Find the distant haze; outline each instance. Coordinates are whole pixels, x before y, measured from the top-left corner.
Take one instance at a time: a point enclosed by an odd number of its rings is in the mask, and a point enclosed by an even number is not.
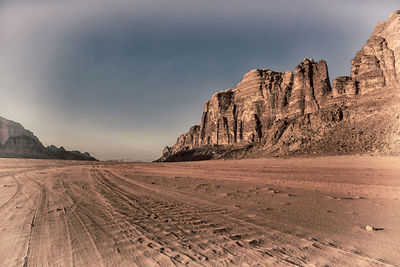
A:
[[[204,103],[216,91],[235,87],[245,73],[254,68],[268,68],[279,71],[293,70],[303,58],[326,59],[332,79],[340,75],[348,75],[351,67],[350,61],[372,32],[376,23],[387,19],[390,13],[399,8],[398,0],[389,1],[349,0],[328,1],[260,0],[204,0],[200,1],[180,0],[117,0],[113,1],[99,0],[60,1],[46,0],[2,0],[0,4],[0,85],[1,95],[0,116],[17,121],[36,134],[45,145],[62,145],[71,150],[87,151],[100,159],[116,159],[147,160],[156,159],[165,145],[172,145],[180,133],[188,130],[190,126],[199,123]]]

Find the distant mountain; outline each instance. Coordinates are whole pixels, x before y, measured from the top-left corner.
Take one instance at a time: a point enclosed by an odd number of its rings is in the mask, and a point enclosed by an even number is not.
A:
[[[234,158],[295,155],[377,153],[400,155],[400,10],[391,14],[388,21],[378,23],[373,33],[364,46],[356,55],[352,61],[352,68],[350,76],[342,76],[335,79],[331,85],[326,62],[322,60],[317,62],[312,59],[306,59],[292,71],[283,73],[265,69],[255,69],[244,75],[243,79],[235,88],[217,92],[206,102],[200,125],[193,126],[187,133],[180,135],[173,146],[165,148],[159,161],[200,160],[218,158]]]
[[[31,131],[27,130],[19,123],[0,117],[0,157],[23,158],[57,159],[78,160],[97,160],[87,152],[83,153],[77,151],[67,151],[62,147],[58,148],[53,145],[45,147],[35,135]]]

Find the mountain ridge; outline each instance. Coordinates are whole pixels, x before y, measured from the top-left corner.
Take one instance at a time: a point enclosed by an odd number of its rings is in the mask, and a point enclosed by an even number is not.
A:
[[[56,146],[52,145],[45,147],[39,139],[30,131],[26,129],[19,123],[0,116],[0,157],[15,158],[26,158],[49,159],[83,160],[97,160],[87,152],[82,153],[78,151],[68,151],[64,149],[64,147],[57,148]]]
[[[304,59],[293,71],[279,72],[267,69],[255,69],[245,74],[241,82],[234,88],[217,92],[206,102],[200,124],[191,127],[189,131],[179,136],[176,143],[171,147],[166,146],[159,161],[172,161],[223,158],[237,158],[259,156],[282,156],[295,155],[377,153],[396,154],[400,153],[399,105],[400,75],[400,11],[394,11],[386,22],[379,22],[368,40],[351,61],[352,68],[349,76],[340,76],[333,80],[331,85],[327,63],[322,60]]]

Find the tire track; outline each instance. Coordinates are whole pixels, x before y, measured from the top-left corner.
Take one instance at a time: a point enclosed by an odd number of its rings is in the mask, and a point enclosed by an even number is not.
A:
[[[64,223],[66,227],[67,233],[67,240],[68,244],[69,258],[70,266],[75,266],[75,264],[72,249],[73,248],[72,246],[71,233],[70,226],[68,222],[68,220],[66,214],[66,208],[63,204],[63,217]]]
[[[352,252],[320,241],[307,239],[277,230],[253,217],[246,217],[246,212],[238,213],[232,208],[187,192],[182,193],[169,187],[162,187],[163,183],[150,184],[123,176],[119,174],[119,165],[105,165],[88,167],[76,166],[60,169],[54,168],[49,172],[43,174],[31,171],[27,174],[20,176],[11,175],[17,187],[15,192],[7,191],[7,201],[0,206],[0,211],[9,214],[11,219],[2,233],[8,234],[9,229],[13,230],[12,235],[20,235],[20,241],[14,243],[5,251],[14,253],[13,259],[17,259],[17,253],[12,251],[19,249],[18,260],[10,260],[0,265],[47,266],[179,266],[187,265],[192,266],[248,265],[253,266],[298,266],[321,265],[334,262],[338,265],[356,261],[358,265],[371,266],[382,266],[386,264],[356,252]],[[10,227],[20,218],[26,218],[25,227]],[[24,208],[14,209],[11,203],[24,201]],[[23,236],[17,229],[23,229]],[[29,176],[35,173],[35,179]]]
[[[169,266],[174,265],[169,258],[158,251],[156,251],[156,247],[151,248],[142,242],[148,238],[133,226],[117,216],[105,198],[97,192],[95,205],[93,205],[93,197],[96,197],[91,193],[91,197],[87,197],[87,193],[80,191],[80,187],[73,184],[70,186],[65,185],[71,198],[77,203],[75,211],[82,218],[82,222],[86,225],[91,225],[89,231],[96,233],[96,244],[100,243],[99,251],[104,259],[107,259],[108,265],[117,263],[123,266],[131,265],[146,266],[160,265],[165,266]],[[160,247],[153,240],[153,245]],[[105,247],[106,242],[109,246]]]
[[[83,205],[78,204],[80,201],[71,194],[72,189],[63,181],[62,184],[65,189],[65,195],[73,201],[73,205],[65,209],[65,213],[66,215],[65,220],[67,221],[69,236],[70,236],[72,251],[72,263],[80,265],[96,264],[96,266],[105,266],[102,260],[102,255],[96,243],[96,241],[93,235],[88,228],[86,223],[84,221],[82,216],[89,216],[87,211],[85,209],[85,215],[78,213],[82,210],[83,212]],[[85,244],[89,241],[89,248],[81,246],[81,242]],[[86,250],[88,253],[82,257],[80,250]],[[83,238],[85,235],[87,239]],[[79,244],[79,246],[75,245]]]
[[[127,201],[126,207],[135,211],[141,210],[141,215],[138,219],[133,221],[126,219],[136,226],[140,227],[142,232],[149,238],[189,258],[191,263],[204,264],[208,265],[212,262],[217,263],[221,260],[220,264],[226,263],[231,264],[237,260],[254,263],[268,262],[272,257],[265,258],[266,253],[252,252],[227,238],[221,238],[219,231],[224,234],[227,228],[219,221],[215,223],[210,223],[204,220],[205,228],[203,232],[192,225],[194,222],[200,220],[198,217],[208,217],[213,213],[206,210],[200,210],[194,207],[184,205],[183,203],[173,203],[145,197],[137,198],[123,189],[110,182],[100,170],[97,174],[102,185],[107,187],[109,191],[118,195],[117,205]],[[121,212],[125,216],[131,215],[115,207],[115,211]],[[205,242],[204,247],[196,245],[200,242]],[[178,264],[187,264],[188,262],[177,261]],[[190,218],[185,221],[184,218]]]
[[[17,179],[16,179],[14,174],[11,175],[13,179],[17,186],[17,189],[15,193],[5,202],[0,206],[0,211],[9,205],[12,201],[16,199],[17,196],[21,194],[22,185],[19,183]]]
[[[44,239],[44,235],[46,224],[46,220],[47,216],[45,208],[46,208],[47,196],[46,188],[42,185],[36,181],[32,180],[37,184],[40,190],[40,194],[38,204],[35,211],[32,219],[31,224],[28,242],[26,255],[24,259],[24,267],[33,266],[38,266],[42,265],[41,262],[45,262],[46,257],[44,253],[43,247],[43,243],[47,241]]]
[[[311,241],[293,235],[281,233],[276,230],[269,229],[239,218],[230,216],[229,212],[221,211],[217,218],[215,213],[200,209],[197,215],[205,220],[217,222],[217,226],[206,226],[203,232],[208,235],[209,241],[226,252],[223,257],[232,254],[233,258],[238,258],[240,254],[245,255],[246,262],[251,261],[261,263],[265,263],[265,255],[288,264],[301,266],[306,264],[310,264],[304,256],[305,251],[321,253],[321,251],[316,252],[316,247],[323,247],[326,249],[323,253],[329,251],[341,257],[346,257],[350,260],[356,258],[366,264],[383,266],[387,264],[380,261],[358,253],[357,254],[338,247],[333,247],[321,242],[315,240]],[[142,187],[134,182],[127,181],[116,175],[111,170],[101,170],[98,175],[104,180],[108,180],[109,187],[124,194],[130,194],[117,185],[125,185],[130,188],[139,187],[142,193],[145,192],[153,197],[155,194],[150,189]],[[242,233],[240,239],[235,241],[235,244],[229,241],[222,239],[214,238],[212,234],[218,233],[222,229],[221,235],[231,237],[236,236],[231,229],[237,232]],[[279,236],[289,236],[292,241],[288,244],[282,246],[282,242],[267,244],[273,240],[280,240]],[[185,208],[181,204],[173,217],[186,217],[190,214],[185,214]],[[190,238],[186,237],[189,244],[196,244],[199,240],[195,238]],[[163,197],[164,200],[169,198],[158,191],[157,198]],[[244,249],[243,253],[236,247],[231,245],[237,245]],[[298,242],[305,244],[298,249]],[[148,203],[144,206],[154,206],[154,203]],[[176,225],[176,232],[179,232],[180,227]],[[158,207],[158,212],[162,213],[163,209]],[[115,179],[117,183],[110,182]],[[180,220],[180,224],[185,221]],[[216,206],[215,210],[219,210]],[[238,255],[233,254],[238,252]],[[195,210],[196,208],[190,207]]]
[[[88,229],[86,225],[83,221],[79,214],[75,211],[74,210],[73,214],[77,219],[79,222],[79,223],[84,230],[85,234],[89,239],[91,245],[95,252],[95,256],[97,259],[97,261],[90,262],[93,264],[94,263],[98,266],[104,266],[104,264],[102,261],[102,256],[100,253],[98,246],[97,246],[92,234],[91,233]]]
[[[96,174],[97,182],[97,186],[100,186],[99,193],[108,205],[109,208],[104,210],[108,213],[109,218],[113,218],[112,223],[108,222],[108,223],[113,230],[111,230],[115,238],[118,248],[121,250],[125,249],[134,253],[134,258],[136,263],[141,262],[143,263],[138,266],[160,264],[166,266],[176,265],[183,260],[189,260],[190,256],[173,252],[173,250],[161,243],[155,238],[151,232],[145,230],[137,225],[132,223],[132,217],[136,220],[145,220],[148,218],[147,213],[144,209],[144,206],[132,199],[127,199],[116,192],[115,193],[113,188],[105,184],[99,184],[98,176]],[[117,196],[117,201],[124,201],[121,203],[124,207],[129,205],[129,210],[134,210],[134,213],[130,213],[122,212],[123,214],[115,210],[113,201],[115,201]],[[143,251],[138,253],[138,249]],[[118,230],[114,231],[116,227]]]
[[[188,260],[193,262],[193,257],[187,254],[180,251],[180,253],[172,252],[174,251],[173,247],[168,247],[168,245],[163,243],[159,237],[155,235],[154,231],[151,231],[143,226],[151,220],[150,216],[151,214],[149,209],[132,196],[127,196],[119,192],[115,188],[111,187],[106,183],[103,183],[105,181],[101,181],[103,186],[105,186],[106,192],[113,195],[118,198],[113,200],[117,202],[122,201],[122,206],[128,207],[129,211],[134,211],[131,213],[121,210],[121,206],[117,207],[113,207],[113,209],[116,213],[118,217],[124,221],[130,227],[132,227],[140,233],[140,237],[137,238],[142,241],[139,243],[143,243],[145,239],[151,240],[154,243],[148,244],[152,249],[155,241],[158,245],[156,246],[162,246],[161,250],[163,254],[167,254],[167,252],[171,252],[174,255],[168,255],[172,261],[178,264],[181,263],[182,265],[182,260]],[[111,198],[110,204],[114,204]]]

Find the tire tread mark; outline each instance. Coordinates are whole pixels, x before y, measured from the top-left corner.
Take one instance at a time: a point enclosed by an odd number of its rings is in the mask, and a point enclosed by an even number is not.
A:
[[[43,215],[43,211],[42,211],[46,201],[46,190],[44,186],[35,181],[31,179],[33,181],[39,186],[40,190],[40,199],[37,206],[32,219],[30,229],[27,248],[26,255],[24,259],[24,265],[22,266],[26,267],[29,266],[29,260],[31,256],[33,244],[31,243],[35,242],[34,237],[35,232],[36,230],[35,226],[37,225],[37,222],[40,218],[41,212]]]
[[[5,202],[0,206],[0,210],[4,208],[10,204],[17,196],[18,195],[21,193],[22,186],[15,177],[14,173],[13,175],[12,173],[12,177],[15,182],[17,185],[17,189],[15,193]]]

